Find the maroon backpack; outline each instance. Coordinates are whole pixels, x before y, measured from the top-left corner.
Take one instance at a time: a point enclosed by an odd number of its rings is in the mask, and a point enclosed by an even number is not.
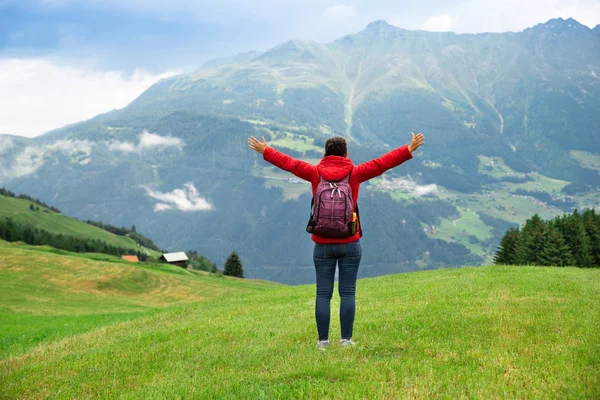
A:
[[[343,238],[348,237],[354,234],[356,230],[356,222],[352,227],[352,215],[355,210],[354,202],[352,196],[352,191],[349,183],[351,174],[339,181],[327,180],[320,176],[317,188],[311,204],[311,216],[306,229],[308,233],[313,233],[319,236],[330,238]]]

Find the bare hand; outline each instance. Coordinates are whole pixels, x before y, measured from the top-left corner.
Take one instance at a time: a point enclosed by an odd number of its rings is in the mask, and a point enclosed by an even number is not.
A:
[[[249,148],[256,151],[261,154],[263,154],[265,150],[268,146],[264,137],[263,135],[262,140],[262,142],[261,142],[253,136],[249,138],[248,139],[248,144]]]
[[[413,132],[411,132],[412,138],[411,142],[408,148],[411,153],[418,149],[420,146],[424,144],[424,137],[422,133],[419,133],[416,137]]]

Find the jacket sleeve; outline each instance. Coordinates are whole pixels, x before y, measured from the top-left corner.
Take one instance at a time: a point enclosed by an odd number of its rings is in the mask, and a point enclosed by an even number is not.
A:
[[[408,149],[408,145],[404,145],[389,152],[380,157],[361,164],[356,167],[359,179],[361,183],[383,174],[386,171],[399,165],[412,158],[412,154]]]
[[[317,167],[306,162],[295,159],[271,147],[267,147],[264,152],[263,156],[264,160],[283,170],[290,172],[299,178],[313,182],[318,176]]]

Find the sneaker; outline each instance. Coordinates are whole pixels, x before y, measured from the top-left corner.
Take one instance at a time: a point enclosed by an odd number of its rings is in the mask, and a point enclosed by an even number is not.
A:
[[[340,344],[343,347],[354,346],[357,344],[351,339],[341,339]]]
[[[319,340],[317,346],[318,349],[322,350],[326,350],[326,349],[329,345],[329,340]]]

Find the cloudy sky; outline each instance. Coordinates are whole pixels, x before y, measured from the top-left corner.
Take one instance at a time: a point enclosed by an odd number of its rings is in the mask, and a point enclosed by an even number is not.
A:
[[[0,0],[0,132],[33,137],[53,129],[126,105],[157,80],[178,73],[192,70],[211,58],[252,50],[263,50],[289,39],[314,40],[328,42],[346,34],[358,32],[370,22],[381,19],[401,28],[464,33],[518,31],[556,17],[572,17],[591,28],[600,23],[600,0],[424,0],[417,2],[389,0],[169,0]]]

